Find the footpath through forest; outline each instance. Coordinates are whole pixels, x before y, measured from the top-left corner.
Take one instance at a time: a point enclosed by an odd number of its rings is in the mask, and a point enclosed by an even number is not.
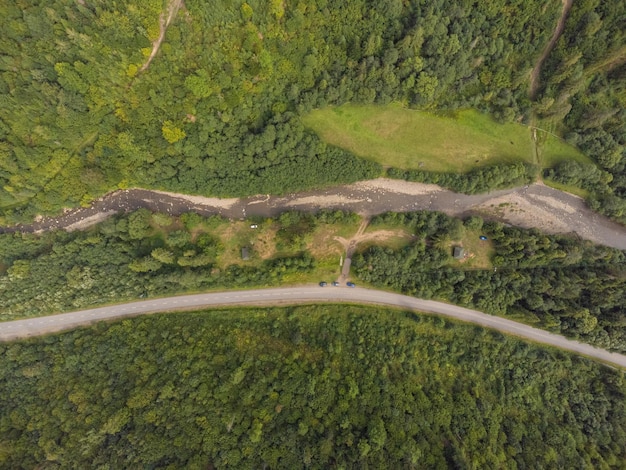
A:
[[[561,14],[552,36],[532,70],[530,75],[529,92],[529,96],[531,100],[535,99],[538,91],[540,83],[539,81],[542,65],[556,44],[564,29],[566,20],[573,3],[573,0],[562,0],[563,6]]]
[[[440,211],[452,216],[478,215],[489,220],[496,220],[524,228],[536,228],[551,234],[570,234],[604,245],[626,250],[626,228],[592,211],[581,198],[538,183],[520,188],[496,191],[485,194],[471,195],[458,194],[434,185],[379,178],[354,184],[279,196],[261,195],[238,199],[219,199],[139,189],[120,190],[109,194],[95,201],[90,207],[73,209],[58,217],[40,219],[34,223],[0,228],[0,232],[39,232],[56,229],[77,230],[86,228],[118,212],[127,212],[142,208],[175,215],[193,211],[205,216],[218,215],[232,219],[242,219],[248,217],[274,217],[287,210],[314,211],[322,208],[352,211],[368,218],[374,215],[390,211],[403,212],[422,210]]]

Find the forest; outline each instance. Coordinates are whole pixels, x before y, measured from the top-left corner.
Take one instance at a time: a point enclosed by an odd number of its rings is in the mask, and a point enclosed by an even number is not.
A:
[[[323,260],[312,252],[305,240],[315,236],[315,229],[345,224],[356,231],[357,215],[339,211],[321,211],[316,214],[287,212],[275,219],[259,220],[260,228],[271,227],[269,235],[276,249],[271,256],[258,257],[251,249],[251,261],[242,260],[237,247],[233,256],[224,257],[225,244],[217,234],[219,224],[233,224],[216,217],[204,218],[194,213],[183,214],[179,219],[141,209],[130,214],[116,216],[86,231],[0,234],[0,319],[6,320],[72,310],[101,304],[207,290],[317,282],[329,273],[320,268]],[[535,230],[518,229],[472,216],[462,220],[437,212],[421,211],[409,213],[389,213],[372,218],[370,227],[403,229],[407,236],[400,247],[365,246],[353,257],[351,275],[366,285],[393,289],[416,297],[439,299],[498,315],[503,315],[609,349],[626,352],[626,323],[623,318],[626,301],[626,252],[571,237],[548,235]],[[451,249],[470,234],[477,239],[477,232],[487,237],[493,251],[480,266],[454,260]],[[337,260],[332,258],[334,276],[338,276]],[[248,247],[252,239],[243,239]]]
[[[572,237],[548,235],[535,230],[525,230],[493,222],[484,223],[479,217],[469,217],[463,222],[440,213],[423,211],[403,214],[390,213],[374,218],[370,224],[399,225],[409,228],[417,239],[408,246],[398,249],[373,246],[353,258],[353,272],[359,278],[375,286],[391,288],[416,297],[441,299],[494,314],[511,316],[525,322],[609,349],[626,352],[626,324],[624,320],[624,306],[626,302],[626,259],[623,251],[592,244]],[[478,229],[493,242],[492,269],[465,268],[463,263],[451,263],[452,247],[468,228]]]
[[[369,307],[327,305],[264,309],[259,308],[153,315],[80,329],[62,334],[0,345],[0,467],[5,468],[256,468],[290,469],[299,468],[397,468],[621,468],[626,458],[626,388],[624,373],[560,351],[540,347],[476,327],[452,323],[439,318]]]
[[[625,2],[611,1],[583,0],[574,2],[565,25],[565,29],[554,50],[547,58],[541,77],[542,87],[537,98],[535,109],[542,122],[551,127],[560,128],[566,140],[579,148],[599,165],[601,171],[591,169],[592,176],[587,179],[584,171],[574,171],[568,164],[556,169],[558,178],[573,180],[580,178],[583,186],[591,186],[589,200],[591,208],[626,224],[626,30],[624,23],[626,8]],[[604,173],[602,180],[593,185],[597,173]]]
[[[431,172],[416,170],[402,170],[391,168],[387,170],[386,175],[393,178],[405,179],[405,180],[439,185],[460,193],[470,194],[483,193],[493,190],[526,185],[535,181],[538,170],[535,166],[521,162],[513,164],[502,164],[479,167],[464,173],[453,173]]]
[[[9,224],[85,203],[110,190],[135,186],[219,196],[283,192],[380,176],[381,167],[328,145],[303,127],[300,116],[314,108],[351,102],[385,104],[395,100],[417,109],[436,110],[475,108],[502,120],[529,122],[535,115],[554,124],[553,128],[593,157],[614,176],[607,189],[594,194],[594,207],[618,219],[623,215],[624,113],[624,51],[623,4],[614,0],[575,2],[562,38],[542,69],[542,88],[534,99],[528,96],[528,77],[560,14],[561,3],[541,0],[489,1],[422,0],[270,2],[256,0],[223,2],[145,0],[88,2],[19,0],[0,4],[0,223]],[[159,26],[165,16],[170,17],[166,30]]]
[[[319,225],[355,221],[356,215],[339,211],[321,211],[314,215],[289,212],[274,220],[257,221],[276,228],[269,233],[275,244],[274,256],[261,258],[252,245],[254,238],[243,238],[240,246],[235,243],[232,255],[222,259],[225,249],[223,240],[217,236],[218,229],[232,226],[233,222],[216,216],[204,218],[194,213],[187,213],[178,218],[141,209],[130,214],[111,218],[89,230],[72,232],[56,231],[39,235],[20,233],[0,235],[0,319],[5,320],[45,313],[55,313],[98,304],[212,289],[279,285],[287,276],[314,271],[317,262],[303,244],[302,237]],[[249,248],[250,260],[243,261],[240,253],[244,246]],[[247,224],[240,224],[250,231]]]

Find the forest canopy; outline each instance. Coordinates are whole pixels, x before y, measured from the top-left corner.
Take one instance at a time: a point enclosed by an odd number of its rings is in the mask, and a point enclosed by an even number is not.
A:
[[[330,305],[285,308],[228,310],[146,316],[16,343],[0,344],[0,466],[7,468],[74,466],[84,468],[293,468],[618,468],[625,460],[626,387],[623,373],[571,355],[525,343],[478,327],[454,324],[438,318],[375,308]]]
[[[421,109],[477,108],[505,121],[528,120],[535,112],[567,125],[569,139],[590,154],[614,175],[610,190],[597,195],[598,204],[618,218],[621,213],[621,170],[624,154],[623,107],[623,28],[619,28],[619,2],[575,2],[562,40],[543,68],[542,87],[535,103],[527,96],[528,75],[559,17],[561,4],[542,0],[490,1],[425,0],[270,2],[257,0],[207,3],[199,0],[177,1],[82,2],[21,0],[0,5],[0,220],[5,223],[32,218],[35,214],[58,212],[62,207],[84,204],[108,190],[136,186],[223,196],[288,191],[378,176],[381,168],[326,144],[303,127],[299,116],[313,108],[350,102],[383,104],[396,100]],[[569,43],[576,42],[575,57],[569,57]],[[580,98],[591,91],[589,100]]]

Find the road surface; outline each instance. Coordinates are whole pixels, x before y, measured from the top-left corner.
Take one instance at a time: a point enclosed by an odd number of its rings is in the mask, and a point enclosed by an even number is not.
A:
[[[554,334],[506,319],[457,306],[440,302],[419,299],[399,294],[361,288],[304,286],[201,294],[154,299],[42,317],[0,323],[0,341],[4,341],[48,334],[71,329],[98,321],[123,318],[143,314],[167,311],[231,305],[291,304],[324,301],[380,304],[436,314],[489,328],[527,340],[555,347],[621,367],[626,369],[626,355],[613,353]]]

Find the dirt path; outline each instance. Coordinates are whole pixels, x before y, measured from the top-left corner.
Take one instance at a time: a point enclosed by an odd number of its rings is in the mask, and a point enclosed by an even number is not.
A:
[[[342,267],[342,272],[338,281],[343,283],[348,278],[351,265],[351,258],[359,241],[363,239],[363,234],[369,223],[369,218],[364,218],[354,236],[349,240],[347,240],[342,237],[334,237],[335,240],[341,243],[346,251],[345,256],[345,260]]]
[[[563,6],[561,15],[556,26],[552,37],[549,42],[545,47],[540,57],[533,68],[530,77],[529,92],[529,96],[533,101],[535,98],[539,88],[539,79],[542,65],[554,47],[557,41],[561,35],[564,29],[567,17],[573,3],[573,0],[562,0]]]
[[[171,22],[175,17],[184,0],[171,0],[167,8],[167,18],[163,12],[159,17],[160,29],[160,34],[156,41],[153,42],[153,47],[150,55],[147,60],[139,70],[140,73],[147,69],[159,50],[162,42],[164,40],[165,34]]]

